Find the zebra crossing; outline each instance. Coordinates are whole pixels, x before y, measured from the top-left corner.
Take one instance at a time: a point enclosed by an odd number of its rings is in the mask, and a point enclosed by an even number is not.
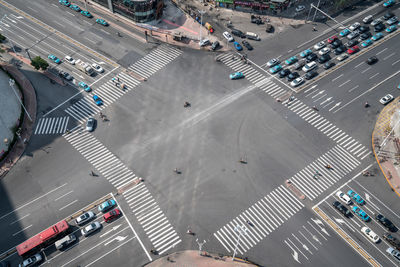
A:
[[[144,183],[139,183],[138,185],[125,191],[123,195],[147,235],[160,255],[181,242],[181,240],[156,202],[149,192]],[[106,178],[117,190],[122,188],[134,180],[139,178],[119,159],[91,134],[83,129],[80,125],[70,133],[64,134],[64,138],[91,164],[98,170],[100,174]]]
[[[68,125],[69,120],[70,116],[66,116],[62,117],[58,117],[40,118],[36,126],[34,133],[35,135],[44,134],[61,134],[65,133]]]
[[[225,248],[229,252],[234,251],[238,237],[238,228],[245,228],[245,234],[241,236],[240,242],[238,246],[238,252],[242,254],[260,242],[281,225],[302,209],[304,206],[286,187],[280,185],[266,196],[261,199],[217,231],[214,236]],[[360,165],[359,161],[341,146],[337,145],[311,163],[288,180],[294,185],[307,197],[311,200],[313,200]],[[332,169],[328,169],[324,166],[328,165],[332,165]],[[252,222],[250,226],[248,222]]]
[[[140,84],[142,80],[136,76],[129,74],[132,72],[136,73],[142,77],[147,79],[152,75],[172,61],[180,55],[182,51],[170,46],[162,45],[148,54],[128,68],[128,70],[120,73],[116,76],[121,84],[125,84],[125,89],[121,89],[114,81],[109,80],[103,84],[93,92],[91,92],[77,102],[65,109],[64,111],[72,117],[81,123],[85,121],[90,117],[96,114],[116,101]],[[100,97],[104,102],[102,106],[97,106],[92,99],[94,94]]]
[[[263,91],[274,98],[274,99],[278,99],[283,96],[287,94],[288,92],[272,81],[274,77],[267,77],[259,72],[250,65],[246,64],[242,61],[237,58],[233,59],[233,54],[226,53],[216,58],[221,61],[236,72],[242,72],[245,76],[245,78],[261,89]]]
[[[149,238],[153,246],[159,254],[163,254],[168,250],[181,242],[181,240],[156,202],[146,187],[144,183],[139,183],[138,185],[124,192],[123,195],[145,232]]]
[[[338,144],[339,145],[344,148],[348,151],[362,160],[371,153],[371,151],[344,131],[326,119],[316,111],[308,106],[298,99],[294,98],[296,99],[290,100],[286,100],[282,103],[301,118]]]

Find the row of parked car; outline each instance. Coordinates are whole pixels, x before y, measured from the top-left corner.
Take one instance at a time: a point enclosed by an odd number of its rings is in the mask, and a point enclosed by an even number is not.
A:
[[[340,62],[345,60],[351,55],[360,51],[360,47],[365,48],[384,37],[380,31],[386,28],[385,32],[390,33],[398,29],[395,23],[400,24],[396,16],[392,12],[387,12],[383,18],[373,20],[373,16],[368,16],[362,21],[366,24],[370,23],[375,25],[375,35],[372,34],[368,25],[362,25],[358,22],[354,23],[350,27],[343,30],[339,33],[339,36],[335,35],[329,38],[325,41],[321,41],[314,45],[312,49],[307,49],[303,51],[297,56],[293,56],[285,60],[283,65],[278,59],[271,59],[267,64],[270,74],[278,73],[280,78],[287,77],[292,87],[296,87],[304,83],[304,79],[310,80],[319,74],[314,70],[318,67],[317,62],[324,65],[322,67],[326,70],[331,68],[337,64],[332,61],[331,52],[337,55],[336,60]],[[371,57],[365,62],[371,66],[379,60],[375,57]],[[301,78],[298,70],[304,71],[305,75]],[[387,27],[382,23],[385,18]],[[284,68],[286,66],[289,68]]]
[[[70,3],[68,0],[59,0],[59,3],[64,6],[68,7],[77,12],[79,12],[84,16],[88,18],[93,18],[92,14],[88,11],[86,10],[82,10],[78,5]],[[97,18],[95,22],[104,26],[108,26],[109,25],[108,22],[103,19],[99,18]]]
[[[366,223],[372,220],[367,213],[361,208],[356,205],[354,205],[353,201],[359,205],[365,205],[365,200],[353,190],[349,190],[346,194],[341,191],[336,192],[337,198],[346,204],[346,205],[351,206],[351,211]],[[381,237],[394,247],[389,247],[386,251],[395,258],[400,261],[400,240],[391,234],[391,233],[386,232]],[[391,232],[395,232],[399,229],[387,218],[381,214],[376,214],[375,217],[376,221],[384,227]],[[381,240],[378,234],[377,234],[368,227],[365,226],[361,228],[361,232],[370,240],[375,243],[377,243]],[[350,217],[351,213],[349,209],[339,201],[334,201],[332,204],[335,209],[336,209],[346,217]]]

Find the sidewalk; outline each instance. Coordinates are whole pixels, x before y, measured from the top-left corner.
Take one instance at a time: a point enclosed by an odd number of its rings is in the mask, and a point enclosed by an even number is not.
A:
[[[393,191],[400,197],[400,127],[399,123],[400,117],[400,104],[399,102],[400,98],[397,98],[387,105],[381,112],[376,122],[372,135],[372,145],[374,154],[378,164],[386,179]]]
[[[143,266],[152,267],[177,266],[205,267],[241,267],[248,266],[246,267],[258,266],[249,262],[241,259],[235,258],[235,261],[232,261],[232,257],[225,256],[221,256],[214,254],[210,254],[202,251],[202,255],[199,255],[198,251],[189,250],[185,251],[178,252],[165,256]]]

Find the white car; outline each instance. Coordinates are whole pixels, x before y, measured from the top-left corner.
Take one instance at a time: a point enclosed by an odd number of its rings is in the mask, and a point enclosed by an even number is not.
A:
[[[21,263],[20,262],[19,267],[23,267],[34,266],[38,265],[39,262],[42,261],[42,257],[41,254],[38,253],[28,258]]]
[[[230,33],[226,31],[222,33],[224,34],[223,35],[229,42],[233,42],[234,40],[234,39]]]
[[[72,65],[76,64],[75,63],[75,60],[70,56],[66,55],[68,56],[65,56],[65,61],[66,61]]]
[[[91,117],[91,118],[88,119],[86,125],[86,129],[88,132],[92,132],[94,129],[95,123],[95,119]]]
[[[343,54],[341,55],[336,58],[338,61],[342,61],[348,58],[350,56],[347,54]]]
[[[296,87],[300,85],[304,82],[304,79],[301,77],[299,77],[297,78],[290,83],[290,84],[292,87]]]
[[[85,229],[81,229],[81,234],[86,237],[92,233],[96,231],[101,228],[101,224],[98,222],[94,222],[92,223],[84,228]]]
[[[379,101],[381,104],[385,105],[392,101],[394,98],[391,94],[388,94],[386,95],[379,100]]]
[[[278,59],[274,58],[272,59],[269,61],[268,61],[267,65],[268,67],[272,67],[280,63],[280,61]]]
[[[346,194],[345,195],[342,191],[338,191],[336,194],[337,197],[341,200],[348,205],[352,204],[351,198]]]
[[[369,228],[364,226],[364,227],[361,228],[361,232],[365,234],[372,242],[377,243],[381,240],[380,239],[378,235],[370,229]]]
[[[369,23],[373,20],[373,16],[371,15],[366,16],[363,20],[363,22],[367,24],[368,23]]]
[[[324,48],[322,48],[319,52],[320,55],[324,55],[329,53],[330,52],[330,48],[326,47]]]
[[[311,62],[305,65],[302,69],[303,71],[307,73],[308,72],[316,68],[317,68],[317,63],[314,61]]]
[[[95,63],[94,63],[91,65],[94,70],[99,73],[103,73],[104,71],[104,69],[102,67]]]
[[[210,43],[209,39],[205,38],[206,39],[201,39],[203,40],[199,41],[199,46],[202,47],[210,44]]]
[[[305,10],[307,8],[303,5],[298,5],[300,6],[297,6],[295,10],[297,11],[295,12],[300,12]]]
[[[359,28],[360,27],[360,23],[358,22],[356,22],[349,27],[350,31],[353,31]]]
[[[91,211],[89,211],[76,218],[75,222],[76,220],[77,225],[82,225],[91,220],[95,217],[95,214]]]
[[[347,35],[347,39],[351,40],[355,38],[359,35],[359,31],[355,30],[357,31],[354,31]]]
[[[376,19],[371,22],[371,26],[375,26],[383,22],[382,21],[382,20],[378,18],[379,19]]]
[[[388,253],[399,261],[400,261],[400,251],[398,251],[398,250],[391,247],[390,247],[385,251]]]
[[[320,42],[315,45],[314,44],[314,49],[317,50],[319,50],[323,48],[324,46],[325,48],[325,42],[322,41]]]

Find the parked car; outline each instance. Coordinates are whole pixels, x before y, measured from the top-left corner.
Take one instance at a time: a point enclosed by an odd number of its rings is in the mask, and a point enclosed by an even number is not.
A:
[[[342,45],[338,47],[337,47],[334,52],[336,56],[337,55],[341,54],[346,51],[347,48],[343,45]]]
[[[390,247],[385,251],[388,253],[398,261],[400,261],[400,251],[397,250],[391,247]]]
[[[306,61],[307,63],[317,60],[318,56],[315,54],[313,53],[311,54],[306,57]]]
[[[330,46],[332,49],[335,49],[342,45],[342,44],[341,40],[336,40],[332,42]]]
[[[272,33],[274,31],[274,27],[269,23],[267,23],[266,26],[266,32],[268,33]]]
[[[98,222],[94,222],[82,229],[81,230],[81,234],[86,237],[95,232],[101,228],[101,224]]]
[[[275,66],[269,69],[269,72],[272,74],[274,74],[278,72],[282,69],[282,66],[280,65],[275,65]]]
[[[371,26],[372,26],[376,27],[375,26],[382,23],[382,20],[378,18],[379,19],[376,19],[371,22]]]
[[[368,238],[369,239],[373,242],[376,243],[378,243],[380,240],[379,236],[369,228],[364,226],[364,227],[361,228],[361,232],[365,234]]]
[[[281,78],[285,77],[291,73],[289,69],[282,69],[279,73],[279,78]]]
[[[346,194],[345,194],[341,191],[340,190],[336,192],[336,196],[346,204],[349,205],[353,204],[352,203],[351,198]]]
[[[397,249],[400,249],[400,240],[392,235],[393,234],[388,233],[384,233],[383,236],[382,236],[385,241],[386,239],[386,241]]]
[[[299,70],[306,64],[305,60],[301,60],[297,62],[293,65],[293,69],[298,70]]]
[[[319,52],[319,55],[324,55],[329,53],[330,52],[330,48],[326,47],[322,48]]]
[[[289,82],[299,77],[300,76],[298,72],[294,72],[290,73],[287,77],[287,81]]]
[[[365,40],[371,37],[372,36],[371,32],[366,32],[362,34],[361,33],[359,40],[360,41],[361,40]]]
[[[388,219],[384,216],[380,214],[376,214],[375,217],[376,220],[391,232],[395,232],[397,230],[394,224]]]
[[[322,55],[319,59],[318,57],[318,61],[321,65],[322,64],[330,60],[331,58],[329,54],[324,54],[326,55]]]
[[[66,55],[64,59],[64,60],[72,65],[75,65],[75,60],[70,56]]]
[[[348,54],[343,54],[339,56],[336,58],[338,61],[343,61],[349,57]]]
[[[395,0],[389,0],[383,3],[383,7],[387,8],[393,6],[395,4]]]
[[[280,63],[280,61],[278,59],[274,58],[272,59],[267,62],[267,66],[270,67],[272,67]]]
[[[296,7],[295,11],[299,13],[305,10],[307,8],[303,5],[300,5]]]
[[[298,60],[296,56],[293,56],[289,58],[290,59],[285,60],[285,62],[287,65],[291,65],[297,62]]]
[[[338,38],[336,35],[334,35],[327,39],[327,42],[330,44],[334,42],[334,41],[339,39]]]
[[[220,46],[220,45],[219,41],[216,41],[212,43],[211,48],[213,51],[219,48]]]
[[[224,38],[226,38],[229,42],[233,42],[234,40],[234,39],[230,33],[226,31],[224,32],[223,33]]]
[[[59,2],[60,4],[68,7],[69,5],[70,7],[70,4],[68,0],[59,0]]]
[[[290,84],[292,87],[296,87],[300,85],[304,82],[304,79],[301,77],[299,77],[297,78],[290,83]]]
[[[374,26],[374,31],[376,32],[380,32],[384,30],[385,29],[385,25],[381,24],[377,24],[379,25]]]
[[[336,201],[332,203],[333,206],[346,217],[350,217],[350,213],[351,214],[349,210],[343,205],[340,202]]]
[[[61,63],[60,59],[55,56],[56,55],[50,54],[48,55],[48,59],[49,59],[54,62],[54,63],[59,64]]]
[[[395,16],[396,15],[391,12],[389,10],[388,13],[387,11],[383,17],[386,21],[387,20]]]
[[[382,33],[378,33],[374,35],[371,39],[372,41],[376,41],[381,39],[382,37],[383,39],[383,34]]]
[[[372,40],[369,39],[361,43],[361,45],[364,49],[365,48],[369,46],[373,43]]]
[[[121,211],[117,208],[107,213],[103,216],[104,221],[108,223],[116,219],[121,216]]]
[[[206,46],[210,44],[210,40],[207,38],[203,39],[199,41],[199,46],[202,47]]]
[[[352,211],[364,221],[366,222],[370,221],[370,218],[363,210],[356,206],[354,206],[353,208],[352,206]]]
[[[349,48],[354,46],[358,44],[358,41],[356,40],[351,40],[344,45]]]
[[[326,62],[323,67],[325,70],[332,68],[334,65],[335,67],[335,63],[331,61],[327,62]]]
[[[239,43],[235,41],[234,43],[233,43],[236,50],[238,51],[242,51],[243,49],[243,48]]]
[[[322,42],[318,42],[318,43],[314,45],[314,48],[315,50],[319,50],[326,46],[325,43],[326,42],[320,41]]]
[[[373,20],[373,16],[371,15],[369,15],[367,16],[363,19],[363,21],[366,25],[367,24],[372,22]]]
[[[358,49],[360,48],[356,45],[352,47],[347,50],[347,52],[349,55],[357,53],[360,49]]]
[[[307,72],[304,77],[305,77],[305,79],[309,80],[317,76],[319,74],[315,71],[309,71],[311,72]]]
[[[362,197],[355,192],[356,191],[350,190],[347,193],[347,195],[358,203],[358,204],[363,205],[365,204],[365,202]]]
[[[342,30],[339,34],[341,37],[348,36],[346,35],[350,34],[350,30],[346,28],[347,29]]]
[[[308,49],[304,50],[304,51],[300,53],[300,57],[304,58],[305,57],[306,57],[312,53],[312,50]]]
[[[241,38],[245,38],[246,37],[245,33],[244,33],[241,31],[237,29],[232,29],[231,32],[231,34],[237,36]]]
[[[397,30],[397,27],[395,25],[391,25],[393,26],[389,26],[388,29],[387,27],[385,31],[388,33],[395,32],[393,31]]]
[[[242,44],[249,50],[253,50],[253,48],[248,41],[244,40],[243,39]]]
[[[360,26],[358,29],[358,30],[360,34],[363,33],[368,32],[369,31],[369,27],[367,26]]]
[[[304,72],[308,72],[316,68],[317,68],[317,64],[314,60],[313,62],[311,62],[305,65],[302,69]]]
[[[81,8],[77,5],[75,4],[71,4],[69,7],[75,11],[78,12],[82,11],[81,10]]]
[[[356,22],[350,26],[349,29],[350,31],[354,31],[359,28],[361,24],[358,22]]]
[[[347,39],[351,40],[355,38],[359,35],[359,33],[356,29],[356,31],[354,31],[351,33],[347,35]]]
[[[385,22],[389,25],[392,25],[398,22],[398,18],[395,16],[393,17],[386,21],[388,22]]]

